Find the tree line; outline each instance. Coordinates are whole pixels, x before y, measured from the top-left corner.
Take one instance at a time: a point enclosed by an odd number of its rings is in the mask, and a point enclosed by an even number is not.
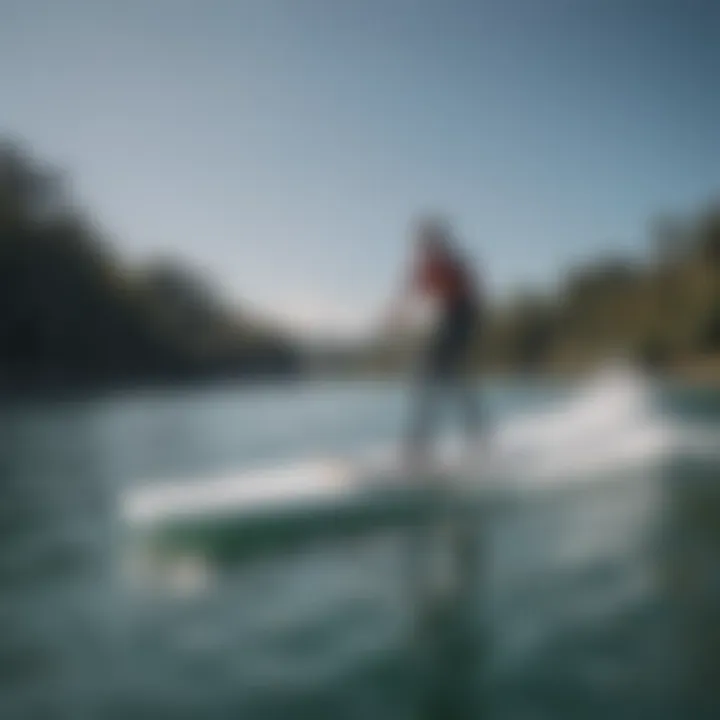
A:
[[[275,376],[297,373],[298,357],[293,345],[279,332],[243,316],[226,306],[194,272],[174,261],[160,261],[138,268],[125,264],[90,217],[75,205],[67,182],[60,172],[39,162],[17,143],[0,143],[0,390],[4,393],[88,388],[268,375]]]
[[[479,362],[491,367],[533,368],[562,370],[586,367],[611,356],[621,356],[653,369],[667,369],[703,358],[718,358],[720,354],[720,205],[711,204],[687,217],[665,217],[652,224],[644,258],[637,260],[619,257],[602,259],[570,270],[561,284],[546,293],[520,295],[505,306],[494,310],[484,337],[479,338],[477,356]]]

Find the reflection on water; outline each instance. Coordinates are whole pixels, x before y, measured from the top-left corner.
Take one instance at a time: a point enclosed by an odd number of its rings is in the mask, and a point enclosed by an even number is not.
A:
[[[675,465],[666,482],[666,545],[663,571],[664,587],[670,605],[675,657],[681,659],[677,667],[676,683],[687,715],[694,717],[716,717],[720,709],[718,682],[720,678],[720,468],[717,462],[697,459],[687,459]]]
[[[484,629],[482,625],[484,525],[478,513],[456,505],[439,509],[432,521],[417,529],[411,540],[411,554],[409,560],[411,576],[407,585],[409,606],[414,617],[414,629],[410,643],[417,667],[414,715],[419,718],[447,718],[451,720],[480,717],[483,677]]]
[[[310,444],[346,446],[355,434],[365,442],[401,423],[401,394],[338,387],[289,397],[234,394],[131,399],[8,411],[2,415],[0,531],[0,717],[5,718],[346,718],[653,718],[716,717],[720,642],[720,494],[718,457],[676,452],[671,457],[633,467],[604,468],[592,481],[565,482],[536,493],[526,489],[482,506],[435,513],[433,525],[344,533],[237,561],[221,557],[203,570],[213,577],[201,591],[149,595],[121,581],[114,499],[123,486],[149,474],[168,475],[185,466],[189,472],[272,454],[272,415],[278,414],[275,454],[295,454],[305,432]],[[698,421],[710,433],[717,431],[720,397],[711,412],[707,393],[695,418],[690,394],[672,395],[665,414]],[[522,408],[523,388],[513,387],[490,394],[498,416]],[[190,558],[180,573],[188,587],[197,576],[199,560]],[[315,423],[310,430],[298,422],[305,407]],[[538,402],[537,390],[529,388],[525,408]],[[254,402],[264,423],[252,424]]]

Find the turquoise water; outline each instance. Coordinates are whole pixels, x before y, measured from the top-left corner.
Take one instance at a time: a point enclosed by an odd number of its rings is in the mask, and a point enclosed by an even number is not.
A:
[[[703,441],[659,454],[655,445],[631,463],[620,458],[591,473],[585,455],[608,452],[605,446],[577,451],[568,466],[489,504],[467,525],[474,551],[462,561],[463,594],[434,608],[413,584],[410,568],[417,537],[405,527],[387,527],[304,542],[238,560],[216,558],[213,584],[192,593],[143,592],[120,571],[124,533],[117,516],[118,495],[137,482],[170,477],[187,478],[318,454],[341,453],[399,437],[408,404],[402,387],[368,382],[136,394],[84,402],[8,407],[0,417],[1,502],[0,507],[0,719],[8,718],[359,718],[715,718],[718,698],[714,689],[720,668],[720,462]],[[708,390],[653,390],[653,418],[671,421],[692,439],[713,437],[720,426],[720,396]],[[488,418],[508,430],[520,417],[574,397],[575,388],[515,382],[491,384],[482,391]],[[649,420],[624,408],[623,439]],[[545,461],[579,446],[573,439],[568,446],[547,444]],[[558,415],[552,422],[572,428],[582,416]]]

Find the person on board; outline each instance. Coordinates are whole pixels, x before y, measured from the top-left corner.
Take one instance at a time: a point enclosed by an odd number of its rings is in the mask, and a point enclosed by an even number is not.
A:
[[[415,259],[401,301],[405,302],[418,297],[430,299],[434,306],[435,322],[420,357],[419,374],[408,438],[410,458],[424,457],[443,400],[452,395],[462,408],[467,432],[474,439],[479,429],[479,410],[476,397],[465,371],[481,322],[482,299],[478,280],[469,263],[462,255],[447,224],[441,220],[433,218],[422,220],[417,227],[415,238]]]

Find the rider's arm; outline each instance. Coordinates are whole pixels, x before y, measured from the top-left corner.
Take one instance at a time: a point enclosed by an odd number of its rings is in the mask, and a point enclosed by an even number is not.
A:
[[[387,331],[393,331],[405,324],[412,305],[416,300],[428,291],[428,269],[415,262],[401,283],[399,293],[390,304],[385,325]]]

